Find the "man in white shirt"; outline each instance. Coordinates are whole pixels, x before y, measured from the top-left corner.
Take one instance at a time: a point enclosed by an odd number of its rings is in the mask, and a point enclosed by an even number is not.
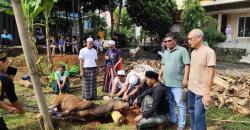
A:
[[[97,88],[96,84],[97,70],[97,62],[98,58],[97,56],[97,52],[93,47],[93,38],[88,38],[86,42],[87,42],[87,46],[86,47],[81,49],[79,54],[80,64],[80,76],[82,77],[83,81],[83,87],[82,91],[83,93],[82,98],[88,100],[92,100],[97,98]]]

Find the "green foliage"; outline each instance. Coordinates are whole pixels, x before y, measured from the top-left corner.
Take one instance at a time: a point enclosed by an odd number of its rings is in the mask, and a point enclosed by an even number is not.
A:
[[[225,41],[226,37],[225,35],[217,31],[217,22],[214,18],[210,16],[207,16],[206,17],[204,8],[200,5],[199,0],[187,0],[184,5],[184,9],[181,15],[181,20],[183,31],[183,35],[187,35],[191,30],[195,28],[199,28],[203,30],[205,37],[204,37],[205,39],[204,40],[208,42],[210,46],[214,47],[214,44]]]
[[[133,23],[132,24],[132,20],[128,14],[126,7],[123,7],[121,11],[121,21],[120,19],[121,24],[121,28],[128,28],[126,29],[130,28]],[[114,22],[115,28],[117,26],[118,22],[118,16],[119,18],[118,14],[119,8],[116,8],[115,12],[114,10]]]
[[[217,31],[217,28],[212,27],[210,28],[204,28],[202,29],[204,33],[205,37],[204,38],[205,41],[209,41],[208,42],[211,47],[215,46],[213,45],[220,42],[224,42],[226,40],[226,36],[224,34]]]
[[[40,56],[36,63],[39,67],[42,74],[42,75],[46,75],[47,76],[51,74],[52,73],[51,69],[53,65],[52,64],[48,64],[46,61],[46,57],[42,56]]]
[[[3,12],[10,15],[13,15],[14,13],[12,9],[10,1],[4,0],[0,0],[0,12]]]
[[[32,26],[34,25],[32,25],[35,18],[36,17],[43,11],[42,2],[42,0],[21,0],[21,2],[23,10],[24,15],[26,19],[27,25],[28,23],[29,28],[32,29]],[[33,32],[31,30],[29,31]]]
[[[186,2],[184,4],[184,9],[181,15],[181,21],[184,33],[186,34],[192,30],[192,29],[196,28],[200,28],[203,24],[205,21],[205,11],[203,7],[200,4],[199,0],[186,0]]]
[[[172,0],[146,0],[148,1],[142,0],[127,0],[127,10],[129,15],[132,19],[133,22],[138,25],[143,27],[143,29],[147,30],[151,34],[159,34],[161,37],[165,35],[169,30],[174,20],[174,17],[177,9],[176,5],[176,1]]]
[[[95,27],[93,28],[98,27],[99,29],[103,28],[106,28],[107,26],[107,22],[106,24],[105,18],[99,18],[99,16],[95,13],[90,12],[90,14],[89,12],[90,17],[88,17],[88,21],[89,19],[92,23],[92,27]]]
[[[72,75],[78,76],[80,73],[80,65],[78,64],[76,64],[72,66],[69,68],[69,72],[71,76]]]

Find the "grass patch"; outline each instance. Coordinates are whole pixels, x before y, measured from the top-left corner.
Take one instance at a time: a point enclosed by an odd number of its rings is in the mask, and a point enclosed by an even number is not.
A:
[[[212,125],[215,124],[219,125],[220,129],[229,130],[250,130],[250,117],[248,116],[243,116],[239,114],[234,113],[233,111],[225,107],[223,107],[220,109],[214,106],[211,106],[209,110],[209,111],[206,112],[207,122]],[[245,122],[247,123],[242,123],[241,121]]]

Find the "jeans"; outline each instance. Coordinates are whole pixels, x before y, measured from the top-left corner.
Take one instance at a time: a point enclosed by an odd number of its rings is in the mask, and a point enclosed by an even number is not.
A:
[[[175,110],[175,105],[177,106],[178,110],[178,127],[185,127],[186,119],[186,107],[184,101],[182,99],[183,92],[183,88],[181,87],[166,87],[168,98],[169,96],[169,112],[168,116],[169,118],[169,122],[174,123],[176,123],[177,122]]]
[[[155,114],[151,117],[147,118],[142,118],[136,125],[138,130],[139,129],[150,129],[152,127],[159,125],[163,123],[167,120],[165,115],[161,115]],[[141,104],[141,112],[144,113],[142,112],[146,111],[152,107],[153,101],[152,97],[148,95],[146,96],[145,96]]]
[[[65,54],[66,47],[64,46],[66,45],[59,45],[59,48],[61,55],[62,53]]]
[[[193,92],[189,91],[188,94],[188,109],[190,113],[190,120],[191,130],[204,130],[208,129],[206,127],[205,110],[204,106],[202,102],[202,96],[200,95],[194,94]]]
[[[60,91],[59,87],[56,80],[54,80],[52,84],[52,89],[53,87],[54,94],[58,95]],[[64,87],[61,89],[61,92],[64,93],[68,93],[70,89],[68,83],[65,83]],[[62,81],[59,82],[62,83]]]

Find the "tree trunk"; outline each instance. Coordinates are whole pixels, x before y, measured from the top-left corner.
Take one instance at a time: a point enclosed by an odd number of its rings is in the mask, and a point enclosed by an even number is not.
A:
[[[124,1],[120,0],[119,1],[119,7],[118,16],[117,29],[117,33],[120,34],[120,27],[121,23],[120,25],[121,20],[121,16],[122,6],[122,2]]]
[[[31,41],[32,49],[33,54],[35,58],[35,61],[39,59],[38,50],[36,44],[36,39],[34,33],[34,28],[33,23],[34,25],[34,20],[30,18],[26,21],[28,27],[29,37]],[[40,68],[39,65],[36,65],[37,70],[40,72]]]
[[[78,0],[78,12],[79,16],[78,14],[79,18],[78,16],[79,28],[79,47],[82,48],[83,47],[82,42],[83,44],[83,22],[81,16],[82,18],[81,11],[80,0]]]
[[[97,26],[96,34],[96,38],[97,38],[100,26],[100,13],[101,13],[99,8],[98,13],[98,19],[96,25],[97,23],[96,27]]]
[[[47,63],[50,64],[52,63],[51,60],[50,46],[49,41],[49,17],[47,16],[45,16],[45,24],[46,28],[45,26],[46,32],[46,49],[47,59]]]
[[[72,32],[77,30],[74,29],[76,29],[75,26],[76,25],[75,22],[75,5],[74,0],[72,0],[72,7],[73,11],[72,9],[73,15],[73,23],[71,33],[73,35],[74,35],[76,34]]]
[[[113,8],[110,9],[111,23],[111,38],[114,34],[114,21],[113,12]]]
[[[44,119],[44,125],[46,130],[54,130],[49,114],[47,110],[48,109],[47,105],[45,101],[44,95],[42,93],[42,88],[40,80],[40,77],[37,70],[35,68],[36,65],[32,51],[31,41],[27,32],[28,30],[25,20],[20,0],[12,0],[12,6],[14,11],[14,15],[16,20],[19,36],[20,35],[21,42],[25,58],[29,72],[33,86],[36,98],[38,103],[39,109]]]
[[[110,0],[109,1],[109,9],[111,20],[111,34],[110,32],[111,38],[114,34],[114,16],[113,18],[114,6],[113,8],[114,4],[114,1]]]

